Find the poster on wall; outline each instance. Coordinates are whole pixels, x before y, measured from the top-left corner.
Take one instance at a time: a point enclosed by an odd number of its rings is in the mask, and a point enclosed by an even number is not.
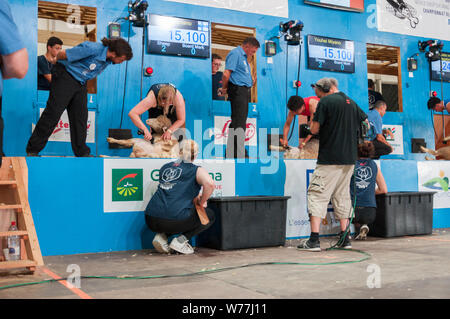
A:
[[[158,185],[160,168],[165,164],[175,159],[104,159],[104,189],[103,193],[104,201],[104,213],[123,212],[131,212],[144,211],[150,199],[157,189]],[[215,190],[211,197],[231,196],[235,196],[235,167],[234,160],[198,160],[193,163],[205,168],[209,173],[215,184]]]
[[[392,133],[392,135],[390,135],[390,134],[386,136],[386,140],[393,148],[393,152],[388,155],[404,155],[403,138],[403,126],[401,125],[383,125],[382,128],[384,130],[386,129]]]
[[[212,7],[226,9],[234,10],[252,13],[275,16],[287,18],[289,16],[288,11],[288,0],[266,0],[262,1],[246,0],[165,0],[165,1],[185,3],[188,4]]]
[[[304,2],[307,4],[311,4],[315,5],[322,6],[334,9],[338,9],[342,10],[353,11],[363,12],[364,10],[364,0],[305,0]]]
[[[311,231],[308,213],[307,210],[307,191],[309,184],[309,182],[316,166],[316,160],[285,160],[286,169],[285,196],[291,196],[291,199],[287,203],[286,237],[290,239],[309,236]],[[340,229],[340,224],[339,220],[335,219],[332,206],[329,204],[326,218],[322,220],[320,231],[320,235],[335,234],[339,233]]]
[[[434,194],[433,207],[434,209],[443,208],[450,208],[450,194],[449,189],[450,167],[450,161],[425,161],[421,162],[417,162],[418,180],[418,188],[419,192],[424,191],[428,192],[433,191],[437,193]]]
[[[70,127],[67,110],[65,110],[62,115],[48,141],[59,142],[71,142],[70,133]],[[88,114],[87,130],[87,134],[86,143],[95,143],[95,111],[89,111]],[[40,117],[41,115],[45,108],[40,108]],[[35,126],[33,125],[33,131]]]
[[[433,39],[450,40],[450,25],[448,22],[450,14],[449,1],[437,0],[377,0],[377,16],[378,30],[420,37],[429,37]]]
[[[227,141],[229,126],[231,122],[231,118],[228,116],[214,116],[214,141],[215,145],[226,145]],[[257,146],[257,123],[256,118],[248,118],[246,123],[245,140],[245,145],[253,146]]]

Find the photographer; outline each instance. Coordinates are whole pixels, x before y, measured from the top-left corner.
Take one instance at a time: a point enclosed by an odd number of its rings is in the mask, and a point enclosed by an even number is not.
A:
[[[357,155],[358,131],[362,122],[366,120],[367,116],[354,101],[338,90],[336,81],[326,78],[322,78],[313,85],[316,94],[320,99],[311,126],[311,134],[319,134],[319,151],[317,165],[311,179],[307,194],[308,200],[308,211],[310,216],[311,234],[309,239],[305,239],[296,247],[300,250],[313,251],[320,251],[319,231],[322,219],[326,217],[329,202],[331,198],[336,218],[340,220],[341,230],[338,247],[347,249],[351,248],[349,232],[346,232],[352,207],[349,188]]]

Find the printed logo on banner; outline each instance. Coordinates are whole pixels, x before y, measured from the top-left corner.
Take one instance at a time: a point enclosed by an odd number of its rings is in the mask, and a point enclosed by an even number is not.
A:
[[[445,175],[444,171],[441,170],[439,173],[439,177],[435,177],[428,180],[423,184],[424,187],[435,190],[441,190],[445,192],[447,192],[449,188],[449,178]]]
[[[49,138],[49,141],[58,142],[71,142],[70,133],[70,125],[67,110],[65,110],[61,116],[54,130]],[[95,143],[95,111],[88,111],[87,132],[86,143]],[[45,108],[40,108],[40,114],[41,116]],[[33,127],[34,130],[34,124]]]
[[[111,169],[112,179],[112,202],[123,201],[143,201],[143,169]]]
[[[224,186],[225,181],[223,179],[223,174],[220,172],[209,172],[209,174],[214,181],[215,183],[215,189],[211,197],[219,197],[223,196]],[[151,171],[150,176],[151,180],[157,182],[159,182],[160,169],[155,169]],[[173,171],[171,175],[172,177],[176,175]],[[162,177],[163,181],[168,182],[168,181],[164,179],[166,177]],[[180,173],[181,175],[181,170]]]
[[[231,121],[230,117],[220,116],[214,116],[214,141],[216,145],[221,144],[226,144],[228,135],[229,128]],[[257,146],[257,124],[255,118],[248,118],[247,120],[245,134],[245,145]]]
[[[383,131],[386,130],[387,134],[386,139],[393,148],[392,154],[391,152],[390,155],[403,155],[404,153],[403,142],[403,126],[401,125],[383,125],[382,127]]]

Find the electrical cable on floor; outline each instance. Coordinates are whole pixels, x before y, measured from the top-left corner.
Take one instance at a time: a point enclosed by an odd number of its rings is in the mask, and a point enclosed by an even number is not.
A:
[[[165,278],[184,277],[214,273],[256,266],[277,265],[287,265],[310,266],[320,266],[331,265],[346,264],[359,263],[367,260],[371,258],[370,254],[361,250],[354,249],[341,249],[346,251],[353,251],[364,255],[364,257],[358,260],[343,261],[320,263],[311,263],[289,262],[264,262],[220,268],[215,268],[189,273],[170,275],[137,276],[130,276],[126,275],[120,276],[80,276],[79,279],[107,279],[130,280],[158,279]],[[0,290],[25,286],[35,285],[53,282],[64,281],[74,278],[67,278],[43,280],[42,281],[14,284],[4,286],[0,286]],[[342,250],[339,248],[332,248],[336,250]]]

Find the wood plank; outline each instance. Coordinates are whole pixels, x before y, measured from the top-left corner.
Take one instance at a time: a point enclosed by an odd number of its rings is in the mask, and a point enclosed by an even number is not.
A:
[[[403,104],[402,89],[402,85],[401,66],[401,61],[400,50],[401,49],[397,48],[397,59],[398,63],[397,70],[398,88],[398,103],[399,107],[398,112],[403,112]]]
[[[400,68],[395,67],[378,65],[374,64],[369,64],[367,65],[368,71],[368,73],[380,74],[389,75],[398,76],[398,75]]]
[[[0,186],[3,185],[17,185],[17,182],[14,180],[0,180]]]
[[[20,230],[18,231],[14,231],[0,232],[0,237],[4,237],[15,236],[21,236],[28,235],[28,233],[29,232]]]
[[[85,41],[89,41],[88,37],[84,34],[73,33],[56,31],[42,30],[38,30],[38,42],[41,43],[46,43],[49,38],[53,36],[60,38],[63,41],[64,45],[71,46],[75,46]]]
[[[0,205],[0,212],[4,210],[14,209],[19,210],[21,211],[22,209],[22,205],[18,204],[15,204],[11,205]]]
[[[0,269],[5,269],[22,268],[33,267],[37,266],[37,265],[36,261],[30,260],[18,260],[16,261],[4,261],[0,262]]]

